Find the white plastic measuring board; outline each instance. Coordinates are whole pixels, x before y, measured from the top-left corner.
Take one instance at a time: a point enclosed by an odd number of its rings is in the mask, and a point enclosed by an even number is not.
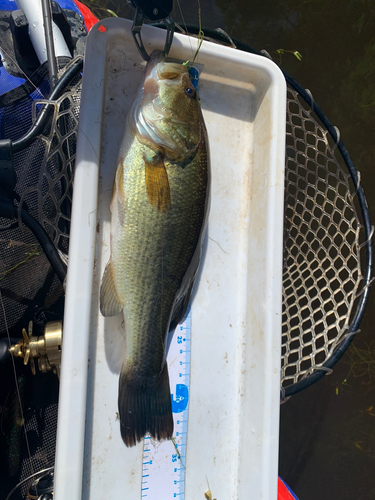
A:
[[[128,449],[121,440],[117,414],[118,380],[123,357],[123,317],[103,318],[99,312],[99,285],[109,256],[110,200],[119,147],[124,131],[125,120],[143,73],[144,65],[132,40],[130,20],[110,19],[100,22],[90,31],[86,52],[75,176],[65,310],[54,494],[56,500],[101,500],[106,497],[139,500],[148,493],[148,500],[161,487],[160,499],[183,497],[187,500],[204,500],[208,480],[213,497],[219,500],[276,500],[278,454],[283,219],[286,90],[285,81],[278,67],[267,59],[207,42],[202,44],[197,61],[203,69],[200,75],[200,98],[210,144],[212,178],[210,215],[201,264],[191,306],[191,348],[187,427],[186,452],[178,445],[181,458],[184,452],[184,494],[177,475],[172,485],[155,466],[164,451],[170,473],[176,449],[172,441],[155,443],[149,479],[144,477],[144,443]],[[183,61],[193,58],[197,40],[176,33],[169,57]],[[164,46],[166,32],[144,25],[142,35],[147,51]],[[176,402],[176,381],[172,381],[171,391]],[[175,434],[181,430],[176,421]]]
[[[167,359],[172,395],[172,409],[174,421],[174,429],[173,446],[168,442],[157,443],[148,436],[144,439],[142,471],[142,497],[151,500],[164,500],[176,498],[184,500],[185,496],[185,470],[188,421],[188,408],[190,373],[191,311],[177,328],[170,345]]]

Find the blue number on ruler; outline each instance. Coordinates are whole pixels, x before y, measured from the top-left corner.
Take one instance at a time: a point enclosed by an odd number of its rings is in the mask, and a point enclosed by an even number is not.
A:
[[[174,400],[173,394],[171,394],[172,404],[172,412],[175,413],[179,413],[183,412],[186,408],[188,404],[188,387],[184,384],[176,384],[176,395]]]

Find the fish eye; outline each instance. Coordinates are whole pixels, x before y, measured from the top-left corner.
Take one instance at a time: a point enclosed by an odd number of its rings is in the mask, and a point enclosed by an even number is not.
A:
[[[186,87],[185,90],[185,94],[189,97],[191,98],[195,96],[196,94],[195,90],[194,89],[190,87]]]

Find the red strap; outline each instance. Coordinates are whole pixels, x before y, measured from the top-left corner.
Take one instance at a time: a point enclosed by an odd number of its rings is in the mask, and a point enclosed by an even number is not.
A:
[[[83,4],[78,0],[74,0],[75,3],[80,11],[82,16],[83,16],[84,22],[88,33],[93,26],[95,24],[99,21],[90,10],[88,7]]]
[[[278,500],[295,500],[296,497],[293,496],[288,489],[283,481],[279,478],[278,479]]]

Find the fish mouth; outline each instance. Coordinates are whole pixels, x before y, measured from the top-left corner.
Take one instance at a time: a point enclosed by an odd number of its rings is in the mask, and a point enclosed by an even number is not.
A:
[[[186,72],[186,68],[180,63],[168,62],[166,61],[166,57],[163,51],[159,50],[154,50],[150,57],[150,61],[147,63],[145,75],[145,82],[150,78],[155,78],[156,75],[160,79],[173,79]]]
[[[182,64],[170,62],[166,62],[166,58],[164,52],[160,50],[156,50],[151,53],[150,60],[147,65],[145,74],[143,87],[144,99],[149,98],[155,98],[157,95],[159,87],[157,82],[161,80],[175,80],[182,75],[186,73],[186,68]]]
[[[144,94],[148,94],[148,93],[152,94],[155,90],[155,85],[157,85],[155,77],[155,71],[158,64],[165,61],[165,55],[163,51],[159,50],[154,50],[151,55],[144,74],[143,90]]]
[[[150,59],[147,64],[145,74],[145,80],[149,77],[151,73],[160,62],[165,62],[166,58],[164,52],[161,50],[155,50],[150,54]]]

